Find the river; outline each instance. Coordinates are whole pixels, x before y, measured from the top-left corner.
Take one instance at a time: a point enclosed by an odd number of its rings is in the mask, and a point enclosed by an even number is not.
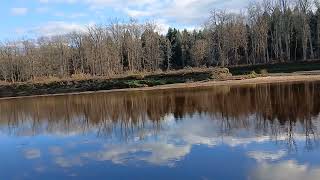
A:
[[[320,179],[320,149],[319,145],[320,121],[320,82],[304,82],[235,86],[220,86],[200,88],[102,93],[0,100],[0,179],[50,179],[55,180],[71,179],[154,180],[160,179],[207,180],[224,179],[251,180],[268,179],[315,180]]]

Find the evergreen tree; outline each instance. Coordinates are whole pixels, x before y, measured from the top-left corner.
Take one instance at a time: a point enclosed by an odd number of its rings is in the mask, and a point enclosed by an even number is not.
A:
[[[171,64],[174,69],[184,68],[183,67],[182,50],[181,34],[179,30],[175,29],[169,28],[167,35],[168,40],[171,42],[172,55],[171,60]]]
[[[191,34],[185,29],[182,33],[182,57],[183,67],[192,66],[191,54],[192,44],[193,43],[192,41]]]

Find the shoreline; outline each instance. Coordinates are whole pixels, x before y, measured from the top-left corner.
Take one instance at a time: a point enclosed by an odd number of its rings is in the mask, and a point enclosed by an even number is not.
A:
[[[213,80],[185,83],[181,83],[162,85],[150,87],[133,88],[115,89],[107,90],[89,91],[69,93],[46,94],[42,95],[19,96],[15,97],[4,97],[0,98],[0,100],[21,99],[26,98],[49,97],[63,96],[74,95],[81,95],[97,93],[106,93],[123,92],[146,91],[164,90],[175,89],[195,88],[202,87],[229,86],[255,85],[264,84],[284,83],[288,83],[307,82],[320,81],[320,74],[302,74],[290,73],[292,74],[279,75],[275,74],[271,74],[265,77],[259,77],[248,79],[244,79],[238,80],[234,79],[222,81]]]

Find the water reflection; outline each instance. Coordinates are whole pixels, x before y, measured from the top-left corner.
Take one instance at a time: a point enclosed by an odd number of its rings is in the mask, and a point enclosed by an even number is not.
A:
[[[300,84],[256,85],[241,87],[230,87],[226,86],[207,89],[200,89],[160,91],[102,94],[104,93],[86,95],[30,98],[26,99],[4,100],[0,101],[0,125],[2,133],[17,136],[25,136],[45,134],[55,134],[62,135],[83,134],[96,131],[96,135],[108,137],[113,136],[120,137],[126,140],[138,135],[142,138],[150,133],[157,133],[171,121],[179,122],[197,116],[199,121],[193,123],[215,123],[211,131],[222,135],[231,135],[239,129],[246,129],[256,133],[271,135],[276,138],[286,133],[289,145],[294,145],[294,133],[298,132],[305,134],[307,140],[306,145],[308,149],[312,140],[317,136],[317,122],[320,109],[320,86],[316,83]],[[200,122],[204,119],[218,122]]]
[[[252,175],[252,179],[263,180],[269,180],[273,179],[284,180],[290,178],[290,180],[300,180],[304,179],[309,180],[315,180],[320,178],[320,168],[313,168],[305,164],[301,165],[297,163],[298,162],[292,160],[288,160],[288,161],[279,162],[274,164],[266,163],[267,162],[262,162],[254,172]]]
[[[102,93],[72,96],[42,97],[36,98],[0,100],[0,139],[8,139],[16,143],[5,142],[1,145],[6,145],[9,152],[13,147],[21,146],[24,159],[31,161],[38,161],[34,166],[35,171],[43,173],[50,169],[55,169],[44,165],[49,161],[56,167],[66,169],[75,168],[73,172],[69,172],[68,177],[79,175],[81,167],[92,166],[96,163],[112,163],[108,166],[114,170],[121,166],[121,171],[130,171],[135,168],[168,167],[167,171],[174,171],[177,177],[194,179],[219,177],[225,179],[230,179],[227,174],[210,174],[211,170],[206,166],[210,165],[221,169],[215,161],[220,161],[215,155],[220,153],[226,163],[233,164],[246,168],[233,173],[240,179],[286,179],[281,172],[287,171],[299,179],[317,179],[320,175],[320,159],[314,156],[318,152],[319,138],[320,84],[316,82],[305,83],[243,86],[237,87],[222,86],[209,88],[185,89],[137,92]],[[188,176],[185,171],[179,173],[178,169],[191,164],[200,164],[199,169]],[[237,161],[229,154],[234,154],[245,162]],[[163,171],[153,171],[154,175]],[[62,173],[57,170],[54,174]],[[113,176],[116,180],[119,176]],[[166,178],[172,179],[172,175]]]

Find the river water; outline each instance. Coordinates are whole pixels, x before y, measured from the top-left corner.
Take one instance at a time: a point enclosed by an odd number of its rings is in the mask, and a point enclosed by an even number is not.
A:
[[[50,179],[54,180],[73,179],[147,180],[168,179],[187,180],[191,179],[208,180],[224,179],[251,180],[268,179],[315,180],[320,179],[320,148],[319,144],[320,122],[320,82],[307,82],[303,83],[293,83],[235,86],[220,86],[205,88],[103,93],[27,98],[22,99],[0,100],[0,180],[17,179]]]

